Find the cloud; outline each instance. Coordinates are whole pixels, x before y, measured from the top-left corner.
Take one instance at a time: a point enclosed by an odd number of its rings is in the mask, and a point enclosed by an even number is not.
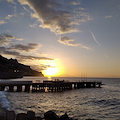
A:
[[[57,34],[62,34],[74,32],[78,32],[78,29],[74,28],[76,27],[74,26],[79,24],[79,20],[77,19],[81,19],[81,22],[84,17],[84,21],[86,20],[90,20],[88,19],[89,15],[83,14],[77,11],[80,11],[80,9],[76,10],[78,8],[72,7],[75,5],[79,5],[79,2],[72,2],[73,4],[70,3],[70,1],[50,0],[17,0],[23,5],[28,5],[33,11],[33,13],[31,15],[32,17],[37,18],[40,22],[41,23],[40,27],[44,28],[48,28],[49,29],[53,32]],[[81,14],[81,18],[77,18],[79,13]]]
[[[74,5],[79,5],[81,3],[76,1],[71,1],[71,4]]]
[[[91,34],[93,38],[93,39],[98,46],[101,46],[99,42],[96,38],[92,31],[89,31]]]
[[[3,46],[1,47],[0,45],[0,54],[4,54],[9,55],[16,56],[20,55],[20,53],[15,51],[11,51],[7,49],[9,48]]]
[[[7,2],[9,2],[13,4],[17,4],[13,1],[15,0],[7,0]]]
[[[105,16],[105,18],[112,18],[112,16]]]
[[[20,40],[20,41],[24,39],[18,38],[17,37],[7,34],[1,34],[0,37],[1,37],[7,40]]]
[[[1,20],[0,21],[0,25],[7,23],[5,22],[7,21]]]
[[[50,58],[44,57],[33,56],[29,55],[30,56],[24,55],[19,55],[17,56],[16,57],[16,58],[23,61],[24,60],[55,60]]]
[[[8,49],[21,51],[29,52],[35,50],[36,50],[41,46],[39,44],[33,43],[28,43],[28,45],[17,44],[10,46],[10,48]]]
[[[34,28],[35,27],[38,25],[35,23],[34,24],[30,24],[30,27]]]
[[[63,37],[58,40],[61,44],[66,44],[64,45],[71,46],[78,47],[78,46],[85,49],[90,49],[90,48],[80,43],[75,43],[74,40],[67,36]]]
[[[47,70],[49,68],[55,68],[55,65],[54,67],[49,65],[39,64],[41,65],[31,65],[31,68],[37,70],[38,71]]]
[[[6,16],[5,19],[9,19],[13,17],[14,15],[15,17],[15,14],[11,15],[10,14]]]
[[[98,46],[103,50],[104,55],[108,60],[109,57],[104,50],[99,42],[96,38],[93,32],[91,31],[89,31],[91,34],[93,38],[93,39]]]
[[[3,39],[0,35],[0,45],[5,46],[7,45],[9,41],[4,38]]]
[[[7,55],[11,55],[15,57],[19,60],[21,61],[28,60],[53,60],[55,59],[44,57],[38,57],[34,56],[30,55],[32,56],[25,55],[21,55],[20,52],[12,51],[7,50],[5,47],[0,47],[0,54]]]
[[[23,40],[23,39],[15,37],[16,36],[12,36],[7,34],[0,34],[0,45],[5,46],[9,44],[12,40]]]
[[[66,36],[61,38],[58,40],[58,41],[63,44],[70,46],[79,46],[79,43],[75,43],[74,40]]]
[[[9,48],[2,46],[0,46],[0,54],[5,55],[9,55],[13,56],[20,61],[29,60],[53,60],[55,59],[44,57],[35,56],[29,55],[22,55],[21,52],[13,51],[12,52]]]
[[[35,53],[33,51],[38,49],[40,46],[39,44],[33,43],[28,43],[27,45],[19,44],[15,44],[14,42],[14,46],[12,40],[23,40],[21,39],[11,35],[5,34],[0,34],[0,54],[4,55],[8,55],[15,56],[13,57],[21,61],[28,60],[54,60],[52,59],[47,57],[43,57],[37,56],[29,55],[28,56],[29,52],[33,52],[34,55]],[[27,55],[25,55],[24,56],[23,51],[27,52]]]

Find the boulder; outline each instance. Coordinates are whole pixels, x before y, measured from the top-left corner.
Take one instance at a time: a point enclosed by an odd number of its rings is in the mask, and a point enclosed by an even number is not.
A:
[[[42,120],[42,118],[40,117],[35,117],[35,120]]]
[[[52,111],[49,111],[45,113],[44,116],[45,120],[59,120],[59,119],[58,115],[55,115],[57,114]]]
[[[27,114],[27,120],[34,120],[35,118],[35,112],[31,111],[28,111]]]
[[[23,113],[18,113],[20,114],[17,114],[16,120],[27,120],[27,114]]]
[[[16,116],[15,112],[13,111],[6,111],[6,120],[15,120]]]
[[[85,119],[88,120],[96,120],[94,119]]]
[[[6,115],[4,114],[0,114],[0,120],[6,120]]]
[[[59,120],[69,120],[70,119],[67,114],[66,112],[65,114],[60,117]]]

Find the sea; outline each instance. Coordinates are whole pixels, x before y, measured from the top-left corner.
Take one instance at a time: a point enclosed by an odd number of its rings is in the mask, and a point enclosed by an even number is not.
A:
[[[89,78],[71,77],[48,78],[46,77],[25,77],[21,79],[10,79],[13,81],[26,81],[41,82],[44,80],[54,80],[56,79],[70,81],[101,81],[104,85],[103,84],[101,88],[83,88],[65,91],[63,92],[39,92],[35,93],[29,92],[31,93],[21,92],[14,92],[0,91],[0,103],[2,107],[8,110],[13,110],[17,113],[25,113],[30,110],[34,111],[37,115],[43,117],[44,113],[50,110],[54,111],[58,116],[60,116],[66,113],[71,117],[74,119],[83,120],[89,119],[102,120],[120,120],[120,78]]]

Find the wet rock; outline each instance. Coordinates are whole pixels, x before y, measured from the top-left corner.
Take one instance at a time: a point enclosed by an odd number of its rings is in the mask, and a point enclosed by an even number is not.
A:
[[[67,114],[66,112],[65,114],[60,117],[59,120],[70,120],[70,119]]]
[[[52,111],[49,111],[45,113],[44,116],[45,120],[59,120],[59,117],[56,115],[57,114]]]
[[[17,117],[16,120],[27,120],[27,114],[23,113],[19,113],[18,115],[17,113]]]
[[[13,111],[6,111],[6,120],[15,120],[16,116],[15,112]]]
[[[40,117],[35,117],[35,120],[42,120],[42,118]]]
[[[35,112],[31,111],[28,111],[27,114],[27,120],[34,120],[35,118]]]
[[[6,120],[6,115],[4,114],[0,114],[0,120]]]
[[[85,119],[88,120],[96,120],[94,119]]]

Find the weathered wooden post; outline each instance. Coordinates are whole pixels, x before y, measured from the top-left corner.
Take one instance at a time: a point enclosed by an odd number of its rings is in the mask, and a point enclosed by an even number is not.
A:
[[[99,89],[101,86],[101,82],[99,82],[98,85]]]
[[[94,89],[96,86],[96,82],[93,82],[92,84]]]
[[[30,85],[25,85],[25,92],[30,92]]]
[[[75,82],[74,85],[74,89],[78,88],[77,87]]]
[[[86,88],[91,88],[91,82],[86,82]]]
[[[5,86],[1,86],[1,91],[4,91],[5,90]]]
[[[14,86],[11,86],[10,84],[9,89],[8,91],[13,92],[14,90]]]
[[[17,92],[22,92],[22,85],[18,85],[17,88]]]

